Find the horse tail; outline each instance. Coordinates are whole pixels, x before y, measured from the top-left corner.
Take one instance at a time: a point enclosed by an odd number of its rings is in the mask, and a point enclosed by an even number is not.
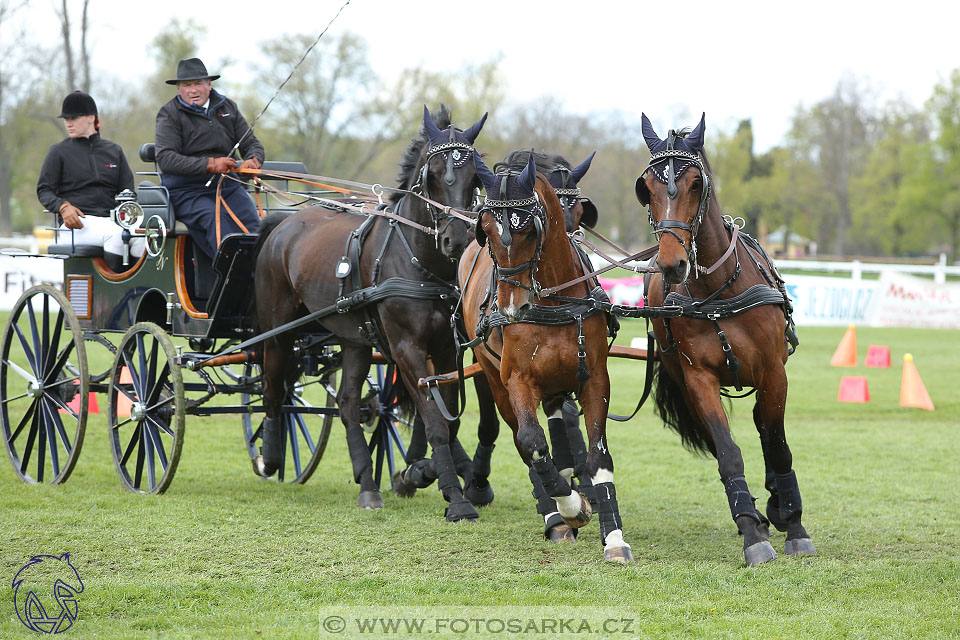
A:
[[[277,212],[266,216],[261,222],[257,233],[258,237],[254,247],[253,258],[253,264],[256,265],[260,253],[265,242],[274,229],[287,218],[292,215],[292,212]]]
[[[676,432],[681,438],[683,446],[694,454],[706,457],[708,453],[716,455],[716,449],[713,441],[699,419],[691,411],[683,394],[683,390],[678,381],[673,378],[661,362],[657,361],[654,366],[655,386],[655,412],[661,419],[666,427]]]

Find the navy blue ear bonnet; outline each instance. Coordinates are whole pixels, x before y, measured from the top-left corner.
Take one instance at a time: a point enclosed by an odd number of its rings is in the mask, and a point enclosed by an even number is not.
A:
[[[651,158],[648,169],[662,185],[670,182],[669,169],[670,165],[668,161],[671,156],[674,160],[674,180],[676,180],[691,166],[698,163],[699,153],[704,144],[705,124],[705,112],[698,125],[685,136],[670,130],[667,139],[660,139],[646,115],[642,113],[642,134],[651,153]],[[669,154],[664,153],[670,149],[671,138],[673,153]],[[689,154],[689,159],[684,159],[684,154]]]
[[[503,224],[503,214],[508,211],[511,231],[523,231],[530,225],[532,217],[538,213],[540,208],[539,198],[535,192],[536,172],[535,161],[531,152],[527,166],[519,174],[506,172],[499,174],[492,173],[479,156],[474,157],[478,175],[487,193],[481,209],[491,211],[499,223]]]
[[[441,152],[445,160],[451,163],[453,167],[460,168],[468,162],[473,154],[473,144],[480,132],[487,117],[486,112],[480,120],[464,131],[459,130],[451,124],[446,130],[439,129],[430,113],[428,108],[424,106],[423,128],[428,140],[427,151],[428,157]]]

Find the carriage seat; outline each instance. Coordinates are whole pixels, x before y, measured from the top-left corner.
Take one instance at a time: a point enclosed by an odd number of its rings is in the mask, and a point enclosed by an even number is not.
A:
[[[104,255],[103,247],[98,245],[83,245],[73,244],[68,241],[56,244],[52,244],[47,247],[47,253],[53,255],[62,255],[74,257],[97,258],[102,258]],[[69,231],[60,231],[62,239],[69,240]]]

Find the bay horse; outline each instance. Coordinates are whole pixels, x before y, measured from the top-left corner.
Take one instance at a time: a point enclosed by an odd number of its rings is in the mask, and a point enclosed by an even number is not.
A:
[[[574,474],[581,487],[590,487],[590,480],[585,470],[587,450],[579,424],[579,410],[570,393],[544,398],[543,406],[548,422],[552,457],[560,473],[572,486]],[[598,219],[598,212],[592,201],[581,196],[579,184],[589,169],[596,151],[574,167],[562,155],[534,152],[534,161],[538,171],[545,176],[557,195],[563,210],[565,231],[570,234],[582,225],[594,228]],[[476,376],[474,380],[477,393],[480,418],[478,426],[478,444],[473,460],[473,476],[465,493],[472,503],[478,506],[489,504],[493,499],[493,492],[488,480],[492,453],[500,430],[496,407],[487,382],[483,376]],[[549,497],[540,492],[543,497],[538,501],[538,510],[545,519],[544,537],[554,542],[574,540],[577,532],[563,522]],[[527,166],[530,150],[516,150],[509,153],[504,160],[494,165],[494,172],[519,173]]]
[[[558,296],[540,297],[540,289],[568,282],[584,274],[580,258],[566,234],[563,207],[546,177],[537,174],[533,154],[520,174],[494,175],[477,155],[474,159],[487,195],[476,224],[477,244],[471,244],[461,257],[459,270],[464,318],[469,337],[481,337],[473,349],[502,417],[510,425],[518,452],[529,467],[536,497],[554,502],[553,509],[570,528],[584,527],[595,509],[599,516],[601,540],[607,561],[632,562],[630,546],[624,541],[613,479],[613,464],[605,431],[610,385],[606,366],[608,325],[606,316],[587,299],[598,294],[582,282],[563,290],[572,303]],[[591,501],[572,489],[553,461],[544,432],[537,420],[537,409],[543,399],[576,390],[583,409],[589,444],[586,465],[593,484]]]
[[[656,410],[667,426],[679,434],[684,445],[693,452],[715,456],[733,519],[743,537],[744,556],[748,567],[775,559],[777,555],[769,541],[769,521],[786,534],[785,553],[796,555],[815,554],[815,547],[801,523],[801,498],[783,423],[788,388],[785,364],[797,343],[791,316],[791,304],[777,268],[757,243],[722,216],[704,148],[705,113],[694,130],[670,131],[666,140],[661,139],[644,113],[641,130],[652,155],[649,164],[634,185],[639,202],[648,208],[649,220],[658,239],[657,272],[648,281],[645,306],[678,305],[683,309],[682,317],[651,320],[661,356],[656,368]],[[765,518],[756,508],[746,481],[742,453],[732,438],[721,398],[728,386],[753,388],[757,395],[752,415],[761,441],[769,496]]]
[[[360,485],[358,507],[378,510],[384,503],[373,477],[371,457],[361,424],[361,388],[370,366],[373,346],[396,362],[404,386],[425,426],[425,435],[433,450],[433,466],[444,496],[450,504],[445,514],[448,520],[477,519],[477,511],[464,499],[449,445],[457,425],[450,425],[416,383],[428,373],[428,359],[438,371],[450,371],[456,367],[456,350],[451,335],[451,314],[457,299],[455,284],[457,260],[472,237],[472,227],[445,208],[470,209],[480,185],[472,158],[476,153],[473,146],[487,115],[464,131],[455,128],[443,104],[435,118],[424,106],[423,127],[406,151],[401,167],[400,188],[422,194],[444,206],[439,208],[408,192],[391,195],[393,214],[412,224],[377,215],[359,216],[323,206],[312,206],[290,215],[266,218],[261,226],[255,282],[257,314],[262,333],[332,305],[337,309],[317,321],[338,338],[342,357],[342,378],[337,401],[345,428],[355,482]],[[285,394],[300,374],[291,353],[296,336],[293,332],[283,332],[264,341],[263,372],[265,418],[261,454],[254,465],[259,475],[270,476],[282,463],[280,412]],[[445,391],[447,402],[453,402],[455,390]]]

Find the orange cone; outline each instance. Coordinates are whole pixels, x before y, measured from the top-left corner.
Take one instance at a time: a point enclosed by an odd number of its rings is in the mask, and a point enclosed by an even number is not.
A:
[[[118,391],[117,396],[117,416],[124,417],[129,417],[131,413],[132,403],[128,397]],[[127,367],[122,367],[119,383],[124,384],[132,383],[132,378]]]
[[[864,403],[869,402],[870,398],[866,376],[846,376],[841,378],[841,382],[837,400],[841,402]]]
[[[901,390],[900,405],[906,407],[913,407],[933,411],[934,406],[918,373],[911,354],[908,353],[904,355]]]
[[[891,365],[890,351],[889,346],[869,345],[867,355],[865,361],[865,366],[870,367],[885,368],[889,368]]]
[[[836,350],[830,362],[831,366],[846,367],[852,367],[857,365],[857,351],[855,326],[851,324],[848,328]]]

